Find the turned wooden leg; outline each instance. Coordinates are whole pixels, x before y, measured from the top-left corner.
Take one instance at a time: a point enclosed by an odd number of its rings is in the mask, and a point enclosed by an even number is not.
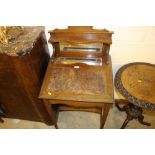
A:
[[[130,121],[133,119],[131,116],[127,115],[127,117],[124,122],[122,126],[121,125],[121,129],[124,129],[127,125],[129,122]]]
[[[59,129],[57,123],[56,117],[52,108],[51,109],[51,104],[49,104],[47,100],[44,100],[45,106],[50,116],[54,123],[54,127],[57,129]]]
[[[55,129],[59,129],[57,123],[55,123],[54,127],[55,125]]]
[[[103,129],[104,127],[105,122],[107,118],[108,112],[109,114],[110,104],[105,104],[102,108],[100,118],[100,129]]]

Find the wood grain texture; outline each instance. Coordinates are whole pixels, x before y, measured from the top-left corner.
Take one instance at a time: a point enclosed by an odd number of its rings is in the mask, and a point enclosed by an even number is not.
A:
[[[154,98],[155,90],[155,65],[147,63],[141,62],[137,62],[135,63],[130,63],[125,65],[120,68],[116,74],[115,79],[115,85],[117,89],[128,101],[136,106],[143,108],[150,109],[155,109],[155,96]]]
[[[41,85],[49,59],[49,53],[47,49],[47,43],[45,37],[45,33],[41,32],[36,39],[35,43],[33,46],[32,50],[30,52],[23,56],[11,56],[4,54],[0,54],[0,103],[3,107],[5,113],[5,117],[9,118],[26,119],[24,120],[40,121],[50,125],[54,123],[50,116],[42,100],[38,99],[38,95],[40,90]]]
[[[86,101],[91,102],[101,102],[114,103],[113,96],[112,72],[111,62],[109,56],[109,65],[105,65],[100,67],[92,66],[81,66],[78,69],[74,68],[74,65],[54,65],[53,63],[49,63],[49,64],[44,80],[45,78],[40,94],[40,98],[54,99],[69,100]]]
[[[94,43],[99,42],[107,44],[111,44],[112,42],[111,37],[113,33],[105,29],[93,29],[93,27],[87,26],[69,26],[68,29],[56,29],[52,31],[49,31],[50,35],[51,33],[51,37],[49,41],[50,42],[56,42],[65,41],[71,43]]]
[[[49,32],[51,36],[49,42],[52,43],[54,49],[54,53],[48,66],[46,74],[42,86],[39,97],[40,98],[48,101],[49,104],[58,106],[58,110],[82,110],[96,112],[100,111],[101,117],[101,128],[103,128],[111,105],[114,101],[113,90],[112,74],[112,70],[111,59],[109,54],[110,44],[112,43],[112,39],[111,39],[113,32],[104,29],[102,30],[96,30],[89,26],[82,27],[76,26],[72,27],[68,27],[68,29],[56,29]],[[67,64],[56,61],[60,58],[79,59],[97,59],[95,58],[101,59],[101,65],[89,65],[81,61],[80,62],[74,61],[77,63],[69,63]],[[94,52],[90,51],[95,49],[93,48],[99,49]],[[70,50],[66,50],[67,48],[71,48]]]
[[[127,69],[123,71],[122,76],[121,75],[122,82],[126,90],[131,94],[132,94],[139,99],[143,100],[147,102],[150,102],[155,104],[155,67],[142,64],[138,64],[127,68]]]

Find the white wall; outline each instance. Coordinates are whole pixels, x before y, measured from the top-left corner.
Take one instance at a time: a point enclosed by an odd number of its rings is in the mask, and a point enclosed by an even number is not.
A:
[[[155,65],[155,26],[153,27],[148,26],[128,27],[113,27],[107,26],[109,27],[94,27],[97,28],[105,28],[111,31],[114,31],[113,38],[113,42],[110,50],[110,54],[112,58],[113,72],[114,77],[116,72],[122,65],[123,65],[127,63],[134,62],[145,62],[154,63]],[[49,38],[49,34],[47,33],[48,31],[53,29],[56,28],[56,27],[49,26],[50,27],[46,27],[46,32],[48,40]],[[52,53],[52,51],[51,44],[50,46],[49,44],[49,48]],[[57,27],[58,28],[65,28],[63,27]],[[115,93],[116,97],[118,96]]]
[[[113,69],[114,73],[121,65],[132,62],[139,62],[137,61],[144,62],[155,63],[155,27],[109,27],[109,29],[114,31],[115,33],[113,36],[113,43],[111,47],[110,53],[111,53],[113,65]]]

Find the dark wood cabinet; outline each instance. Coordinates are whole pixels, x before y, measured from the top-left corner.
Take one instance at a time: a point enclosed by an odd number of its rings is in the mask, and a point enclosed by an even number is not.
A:
[[[42,101],[42,100],[38,99],[39,92],[49,59],[50,58],[44,31],[40,31],[36,39],[32,45],[33,46],[29,49],[25,49],[29,52],[23,53],[25,54],[20,54],[17,56],[11,56],[5,53],[0,52],[0,113],[1,117],[14,118],[28,120],[36,121],[40,121],[45,123],[49,125],[53,125],[53,121],[50,115],[49,110],[51,113],[52,109],[48,109]]]

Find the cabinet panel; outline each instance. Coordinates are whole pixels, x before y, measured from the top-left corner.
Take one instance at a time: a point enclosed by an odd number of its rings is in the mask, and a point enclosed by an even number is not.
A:
[[[46,39],[44,37],[44,33],[40,33],[40,34],[37,39],[33,46],[33,47],[26,55],[20,56],[9,56],[5,54],[0,54],[0,104],[3,108],[5,113],[5,117],[12,118],[22,119],[36,121],[40,121],[45,123],[49,125],[53,125],[53,121],[44,103],[41,99],[38,99],[38,97],[41,85],[46,69],[49,59],[49,53],[46,47],[47,45]]]

